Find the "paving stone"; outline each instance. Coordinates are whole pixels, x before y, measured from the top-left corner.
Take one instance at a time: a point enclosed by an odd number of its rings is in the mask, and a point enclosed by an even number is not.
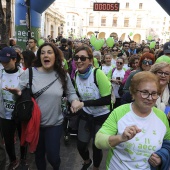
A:
[[[77,150],[76,145],[76,136],[70,136],[70,140],[68,145],[65,145],[64,142],[63,137],[61,140],[61,149],[60,153],[61,159],[61,163],[60,170],[80,170],[82,167],[83,161],[80,156]],[[37,170],[35,163],[34,154],[32,153],[28,153],[27,156],[27,161],[29,165],[30,170]],[[107,152],[106,150],[104,151],[103,152],[103,159],[100,168],[100,170],[105,170],[105,164]],[[16,144],[17,157],[19,158],[19,143],[18,138]],[[47,160],[47,170],[51,170],[53,169]],[[90,143],[89,148],[91,157],[92,159],[92,146]],[[7,160],[7,164],[9,164],[9,160]],[[92,170],[92,166],[91,169]]]

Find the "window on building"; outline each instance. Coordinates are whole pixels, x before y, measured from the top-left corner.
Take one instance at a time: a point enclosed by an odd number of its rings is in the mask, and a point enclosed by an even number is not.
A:
[[[129,25],[129,18],[125,18],[124,21],[124,27],[128,27]]]
[[[93,7],[93,3],[95,2],[91,1],[90,2],[90,7]]]
[[[129,9],[129,3],[126,3],[126,9]]]
[[[75,16],[73,14],[72,18],[73,22],[75,20]]]
[[[93,16],[89,16],[89,26],[93,26],[94,22],[94,17]]]
[[[137,18],[136,26],[137,28],[141,28],[141,18]]]
[[[112,26],[117,27],[117,17],[114,17],[113,19]]]
[[[139,3],[139,9],[142,9],[143,7],[143,3]]]
[[[101,20],[101,26],[106,26],[106,17],[102,17]]]
[[[67,22],[67,26],[69,26],[69,22]]]

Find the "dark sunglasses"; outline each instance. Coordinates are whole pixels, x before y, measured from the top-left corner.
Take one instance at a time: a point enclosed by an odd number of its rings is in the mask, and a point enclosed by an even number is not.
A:
[[[143,59],[142,64],[146,65],[147,64],[152,65],[154,63],[150,60],[151,61],[145,60],[144,61]]]
[[[120,62],[115,62],[118,64],[122,65],[124,63]]]
[[[74,62],[75,61],[78,61],[80,59],[82,61],[87,61],[85,60],[90,58],[83,55],[79,56],[77,55],[73,57]]]

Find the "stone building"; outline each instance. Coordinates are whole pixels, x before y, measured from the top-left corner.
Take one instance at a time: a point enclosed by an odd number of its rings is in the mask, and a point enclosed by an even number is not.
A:
[[[56,37],[60,34],[63,34],[64,25],[65,21],[64,15],[59,12],[56,7],[58,5],[54,2],[42,15],[41,33],[42,38],[43,37],[48,37],[46,36],[51,35],[52,38],[58,38]]]
[[[41,22],[42,20],[41,29],[41,36],[44,37],[48,37],[46,36],[50,35],[54,38],[56,38],[58,35],[63,33],[63,27],[65,22],[64,15],[59,12],[56,8],[56,6],[55,1],[46,11],[42,13]],[[11,0],[11,25],[10,36],[11,38],[15,38],[15,0]],[[4,12],[6,9],[6,1],[4,0],[2,0],[2,4]]]
[[[141,40],[145,40],[150,35],[155,39],[159,38],[166,42],[169,38],[170,26],[170,18],[157,3],[155,0],[140,0],[136,1],[132,0],[117,0],[116,2],[120,3],[120,8],[119,12],[99,11],[93,11],[93,5],[96,0],[66,0],[60,1],[62,0],[55,0],[56,4],[58,4],[58,9],[62,12],[66,19],[66,24],[64,32],[64,35],[69,37],[71,31],[73,36],[74,37],[83,37],[85,36],[89,38],[91,34],[95,34],[99,38],[107,38],[111,36],[118,40],[124,40],[122,41],[129,40],[128,35],[133,32],[133,36],[129,37],[137,42],[141,42]],[[107,0],[107,2],[113,3],[113,0]],[[73,19],[76,19],[76,25],[74,25]],[[96,2],[103,2],[103,0],[99,0]]]

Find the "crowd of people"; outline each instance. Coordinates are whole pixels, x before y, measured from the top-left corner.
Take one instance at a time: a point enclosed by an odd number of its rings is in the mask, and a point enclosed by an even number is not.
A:
[[[30,38],[25,50],[18,46],[14,40],[10,40],[9,46],[3,47],[0,52],[1,73],[0,116],[0,169],[5,170],[6,152],[10,162],[6,169],[10,170],[21,168],[29,169],[29,163],[27,163],[27,153],[29,148],[29,144],[20,146],[20,159],[16,158],[15,147],[15,137],[18,136],[21,140],[23,121],[15,122],[12,117],[16,99],[22,94],[23,89],[27,88],[29,83],[29,68],[32,68],[33,73],[32,82],[32,92],[41,113],[39,118],[40,124],[39,128],[34,130],[39,132],[38,141],[33,152],[35,155],[35,162],[38,170],[46,170],[46,158],[54,170],[63,169],[60,166],[60,140],[64,131],[63,122],[68,123],[62,111],[62,100],[64,95],[70,104],[70,110],[73,116],[78,115],[76,120],[77,130],[77,150],[84,162],[82,166],[81,170],[86,170],[93,165],[93,170],[99,170],[102,159],[102,149],[109,149],[106,164],[106,169],[111,170],[119,170],[154,169],[169,170],[170,166],[170,89],[169,85],[170,77],[170,42],[160,45],[158,40],[154,47],[150,48],[149,44],[144,41],[138,44],[130,39],[124,42],[120,40],[114,43],[113,47],[108,47],[106,42],[100,50],[96,50],[91,44],[89,39],[74,40],[63,38],[61,35],[57,40],[47,37],[46,41],[38,47],[36,38]],[[92,157],[91,159],[88,147],[92,138]]]

